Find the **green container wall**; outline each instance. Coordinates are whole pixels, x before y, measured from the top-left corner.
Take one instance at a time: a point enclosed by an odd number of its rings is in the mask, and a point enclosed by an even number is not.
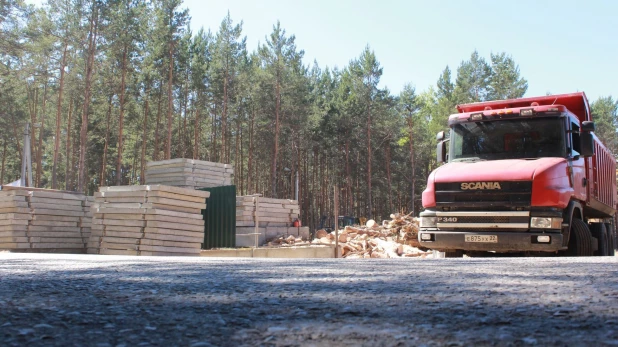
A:
[[[211,192],[210,196],[207,200],[207,207],[203,212],[205,223],[204,243],[202,245],[202,249],[221,248],[234,248],[236,244],[236,185],[226,186],[210,188],[203,188],[199,190]]]

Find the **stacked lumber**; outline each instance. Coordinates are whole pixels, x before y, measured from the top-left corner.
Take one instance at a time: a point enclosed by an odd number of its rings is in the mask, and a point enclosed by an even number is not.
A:
[[[306,227],[292,227],[292,224],[299,216],[300,211],[298,201],[294,200],[266,198],[253,196],[236,196],[236,243],[237,247],[255,246],[257,236],[257,246],[262,245],[271,240],[280,236],[287,236],[291,235],[308,238],[310,230]]]
[[[310,239],[310,232],[309,227],[257,227],[257,246],[288,245],[294,242],[287,242],[293,238],[296,243]],[[256,245],[256,227],[236,227],[236,247],[252,247]]]
[[[382,225],[377,224],[374,220],[368,220],[365,226],[346,226],[345,229],[338,231],[338,238],[339,254],[345,258],[388,258],[411,257],[426,257],[433,253],[422,251],[416,247],[420,246],[418,240],[419,220],[408,215],[391,214],[392,221],[383,221]],[[318,230],[312,243],[317,244],[331,244],[335,243],[335,232],[328,233],[324,230]]]
[[[206,208],[206,200],[209,196],[210,192],[160,185],[100,187],[92,208],[93,212],[92,231],[88,244],[87,252],[91,254],[132,255],[146,255],[150,256],[163,255],[190,256],[199,255],[204,236],[204,224],[202,210]]]
[[[174,159],[147,163],[145,175],[146,183],[151,185],[157,184],[181,187],[193,189],[215,187],[232,185],[233,181],[234,171],[232,166],[227,164],[180,158]]]
[[[15,251],[67,253],[84,253],[90,219],[87,211],[87,199],[84,195],[72,192],[22,187],[4,187],[0,194],[0,249],[6,249]]]

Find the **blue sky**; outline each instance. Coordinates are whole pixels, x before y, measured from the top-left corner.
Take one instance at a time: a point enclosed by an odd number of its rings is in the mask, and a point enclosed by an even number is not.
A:
[[[315,59],[321,67],[344,67],[352,59],[357,58],[367,44],[373,49],[384,70],[381,85],[386,86],[394,93],[398,93],[406,83],[412,83],[419,93],[434,85],[443,69],[448,65],[454,73],[462,60],[468,59],[475,49],[488,60],[491,53],[506,52],[511,55],[519,66],[521,75],[529,81],[527,96],[585,91],[591,101],[608,94],[618,99],[618,0],[561,1],[537,0],[500,1],[480,0],[451,1],[443,0],[406,1],[330,0],[294,1],[286,0],[185,0],[184,6],[190,9],[192,29],[196,32],[200,27],[216,32],[228,11],[236,24],[243,20],[243,34],[247,37],[248,49],[253,51],[272,29],[278,19],[287,33],[295,35],[297,47],[305,51],[305,64],[312,64]],[[41,0],[26,0],[37,3]]]
[[[194,32],[201,27],[216,32],[228,9],[235,23],[243,21],[243,33],[247,36],[248,48],[252,51],[272,30],[272,26],[278,19],[287,33],[295,35],[297,47],[305,51],[305,64],[311,64],[315,58],[321,67],[343,67],[353,58],[358,57],[368,43],[373,50],[384,69],[381,83],[397,94],[407,82],[413,84],[419,93],[435,84],[441,72],[448,65],[454,73],[461,61],[468,58],[475,49],[488,60],[491,52],[508,52],[518,64],[521,73],[529,82],[527,96],[585,91],[591,101],[601,96],[618,96],[618,1],[579,0],[545,1],[541,0],[497,1],[470,0],[462,1],[431,0],[417,1],[316,0],[308,1],[262,0],[236,0],[220,1],[186,0],[184,5],[190,9]]]

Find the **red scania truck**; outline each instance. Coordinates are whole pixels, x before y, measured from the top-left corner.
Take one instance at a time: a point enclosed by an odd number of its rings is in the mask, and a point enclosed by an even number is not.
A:
[[[437,158],[439,163],[445,163],[430,174],[422,199],[424,210],[420,215],[419,241],[422,247],[445,252],[448,257],[481,252],[539,254],[559,254],[575,256],[613,255],[616,247],[616,232],[614,221],[616,202],[616,159],[594,134],[594,125],[585,93],[566,94],[466,104],[457,106],[459,113],[451,115],[448,120],[450,135],[447,139],[443,131],[438,134]]]

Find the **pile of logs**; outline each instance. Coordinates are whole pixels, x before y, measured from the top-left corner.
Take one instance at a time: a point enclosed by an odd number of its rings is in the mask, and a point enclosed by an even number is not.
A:
[[[147,163],[145,175],[146,184],[152,185],[157,184],[181,187],[193,189],[215,187],[232,185],[233,181],[234,171],[232,166],[227,164],[180,158],[174,159]]]
[[[368,221],[365,226],[346,226],[345,229],[338,231],[338,238],[339,254],[345,258],[388,258],[411,257],[425,257],[432,253],[418,250],[418,219],[409,215],[391,214],[391,221],[385,221],[380,225],[372,220]],[[324,230],[317,230],[315,239],[311,242],[314,244],[331,244],[335,243],[335,232],[328,233]]]
[[[210,196],[210,192],[193,190],[176,187],[157,185],[149,186],[137,186],[101,187],[95,195],[95,202],[92,207],[94,214],[91,237],[88,243],[87,252],[91,254],[135,255],[199,255],[204,236],[204,224],[202,210],[206,208],[206,199]]]
[[[77,193],[25,187],[4,187],[0,194],[0,249],[25,252],[84,253],[90,233],[92,215],[89,210],[92,199]]]

